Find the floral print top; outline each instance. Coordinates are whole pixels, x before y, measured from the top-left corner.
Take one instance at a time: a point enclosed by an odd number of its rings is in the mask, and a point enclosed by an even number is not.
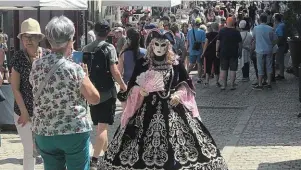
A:
[[[66,61],[65,63],[59,67],[56,71],[50,78],[44,89],[42,91],[38,100],[34,102],[34,107],[32,123],[32,129],[35,134],[45,136],[66,135],[91,131],[91,125],[87,115],[87,106],[84,98],[79,91],[85,76],[85,73],[81,67],[81,66],[73,62],[58,54],[53,53],[37,60],[33,63],[30,75],[29,80],[33,88],[33,96],[37,93],[39,86],[53,66],[61,59]]]

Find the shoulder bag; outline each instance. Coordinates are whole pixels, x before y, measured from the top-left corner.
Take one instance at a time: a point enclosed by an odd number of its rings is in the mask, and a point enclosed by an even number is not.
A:
[[[201,49],[201,42],[196,40],[194,28],[192,29],[193,33],[194,41],[193,48],[191,49],[198,51]]]
[[[217,34],[208,44],[205,50],[204,55],[210,45],[218,38],[219,34]]]
[[[50,78],[61,65],[65,63],[65,60],[64,59],[60,59],[52,68],[47,74],[46,76],[39,86],[38,89],[37,93],[34,94],[34,101],[38,101],[37,100],[40,96],[41,93],[45,87],[48,82]],[[40,155],[39,151],[34,143],[33,150],[33,157],[35,158],[39,156]],[[35,133],[32,133],[32,136],[34,142],[35,140]]]
[[[55,63],[55,64],[50,71],[49,71],[44,79],[39,86],[37,91],[34,95],[34,101],[38,101],[36,100],[40,97],[41,93],[45,87],[48,82],[50,78],[61,65],[65,63],[65,60],[64,59],[60,59],[59,61]]]
[[[242,50],[244,49],[243,45],[244,47],[244,43],[248,35],[248,32],[246,32],[246,35],[242,42],[241,48],[239,50],[239,57],[242,57]]]

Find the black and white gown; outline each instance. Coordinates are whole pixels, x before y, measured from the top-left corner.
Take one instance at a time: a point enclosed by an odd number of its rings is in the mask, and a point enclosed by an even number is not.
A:
[[[109,145],[103,161],[102,165],[105,170],[228,170],[227,166],[211,135],[201,121],[199,117],[192,117],[191,114],[183,104],[179,104],[175,107],[170,106],[170,96],[177,88],[180,84],[185,84],[194,92],[194,88],[192,82],[187,73],[183,64],[173,65],[160,65],[149,68],[149,60],[142,58],[136,64],[132,78],[127,89],[131,89],[135,84],[136,77],[149,69],[153,69],[160,72],[164,75],[165,91],[161,92],[154,92],[145,97],[141,106],[130,119],[128,123],[125,127],[119,127],[115,134],[113,139]]]

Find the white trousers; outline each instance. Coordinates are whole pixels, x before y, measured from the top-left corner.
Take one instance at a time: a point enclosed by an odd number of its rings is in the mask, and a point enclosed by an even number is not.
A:
[[[31,127],[31,123],[29,122],[23,127],[17,123],[19,116],[18,115],[14,113],[14,119],[15,123],[18,133],[20,136],[23,147],[24,152],[23,161],[23,170],[34,170],[35,163],[35,159],[33,156],[33,140]]]

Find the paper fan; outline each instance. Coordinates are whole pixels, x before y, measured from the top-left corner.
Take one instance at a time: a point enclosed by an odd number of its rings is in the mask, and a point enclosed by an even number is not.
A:
[[[144,89],[149,93],[159,91],[163,91],[164,89],[163,75],[156,71],[152,70],[145,71],[147,72],[142,73],[137,77],[136,82],[140,87]]]

